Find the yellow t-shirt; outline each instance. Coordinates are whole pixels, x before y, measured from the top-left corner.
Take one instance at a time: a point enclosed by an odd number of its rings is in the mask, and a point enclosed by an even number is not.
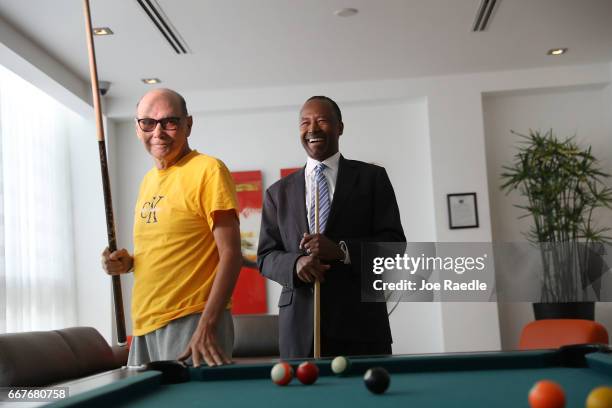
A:
[[[160,170],[154,167],[145,176],[140,187],[139,197],[135,207],[134,230],[134,283],[132,297],[133,334],[137,336],[146,334],[166,325],[172,320],[203,310],[210,293],[219,261],[219,257],[213,234],[213,212],[221,210],[238,210],[235,187],[228,169],[220,160],[200,153],[194,150],[168,169]]]

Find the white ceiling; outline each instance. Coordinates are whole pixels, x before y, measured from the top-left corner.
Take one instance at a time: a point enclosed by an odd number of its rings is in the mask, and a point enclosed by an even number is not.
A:
[[[212,90],[292,85],[325,82],[389,79],[612,61],[612,0],[500,0],[488,30],[480,33],[470,32],[479,0],[156,0],[192,50],[190,55],[176,55],[134,0],[90,0],[94,26],[110,26],[115,33],[112,37],[96,37],[99,78],[113,82],[110,96],[134,100],[148,88],[139,79],[146,77],[160,77],[166,86],[182,91]],[[81,0],[0,0],[0,15],[17,30],[37,44],[88,83],[88,65]],[[347,18],[334,17],[333,11],[343,7],[359,8],[357,16]],[[548,57],[545,52],[552,47],[569,47],[569,53],[561,57]]]

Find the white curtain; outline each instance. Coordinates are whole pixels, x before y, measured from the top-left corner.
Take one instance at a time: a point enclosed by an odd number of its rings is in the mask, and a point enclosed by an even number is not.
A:
[[[53,329],[76,325],[75,271],[74,266],[68,127],[70,122],[70,112],[62,105],[41,91],[0,66],[0,141],[1,149],[0,202],[2,237],[0,255],[0,332],[14,332]]]

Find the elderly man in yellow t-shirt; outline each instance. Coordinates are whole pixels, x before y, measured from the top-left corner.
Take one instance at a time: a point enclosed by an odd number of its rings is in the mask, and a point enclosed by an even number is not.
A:
[[[228,169],[220,160],[190,149],[188,142],[193,120],[187,111],[185,100],[180,94],[168,89],[157,89],[144,94],[137,106],[136,131],[146,150],[153,158],[155,165],[145,176],[141,184],[134,217],[134,255],[123,249],[110,253],[107,248],[103,253],[103,267],[110,276],[134,271],[134,283],[132,301],[133,338],[127,365],[138,365],[153,361],[175,359],[185,360],[191,358],[196,367],[204,360],[209,366],[230,363],[233,341],[233,324],[229,309],[231,296],[241,265],[240,237],[235,188]]]

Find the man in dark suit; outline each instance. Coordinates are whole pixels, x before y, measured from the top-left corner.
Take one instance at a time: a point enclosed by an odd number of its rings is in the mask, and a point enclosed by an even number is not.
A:
[[[313,282],[318,278],[321,282],[321,351],[323,356],[369,354],[390,354],[392,340],[385,303],[367,303],[361,301],[361,273],[373,273],[361,264],[361,244],[367,242],[401,242],[405,240],[394,191],[384,168],[358,161],[346,159],[339,154],[339,138],[344,128],[340,109],[334,101],[324,96],[314,96],[307,100],[300,112],[300,140],[309,158],[304,168],[278,181],[267,190],[265,196],[258,250],[258,266],[263,275],[283,286],[279,302],[279,345],[282,358],[308,357],[313,354]],[[314,191],[319,184],[319,234],[314,234]]]

